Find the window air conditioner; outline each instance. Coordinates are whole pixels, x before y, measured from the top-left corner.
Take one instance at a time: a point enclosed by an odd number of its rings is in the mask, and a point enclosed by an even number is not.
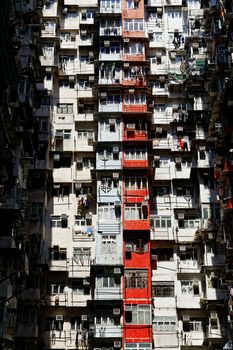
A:
[[[63,321],[63,315],[56,315],[55,319],[57,320],[55,321]]]
[[[121,268],[114,268],[114,269],[113,273],[116,274],[121,274]]]
[[[183,319],[184,322],[189,322],[190,318],[190,316],[188,315],[183,315],[182,319]]]
[[[125,311],[128,312],[132,311],[132,305],[125,305]]]
[[[178,164],[182,163],[182,159],[180,158],[175,158],[175,163]]]
[[[114,341],[114,348],[121,348],[121,341]]]
[[[121,309],[119,308],[114,308],[113,311],[113,315],[120,315],[121,311]]]
[[[82,315],[81,318],[82,321],[87,321],[88,319],[88,315]]]
[[[81,189],[82,187],[82,183],[78,183],[80,182],[76,183],[75,184],[75,189]]]
[[[78,163],[82,163],[82,158],[76,158],[76,162]]]
[[[114,118],[110,118],[109,120],[109,124],[114,125],[115,123],[115,119]]]
[[[134,123],[130,123],[126,125],[127,129],[135,129],[136,127]]]
[[[53,156],[53,160],[56,161],[60,161],[60,154],[54,154]]]
[[[119,179],[119,173],[113,173],[112,176],[114,180]]]
[[[113,146],[113,153],[118,153],[119,151],[119,146]]]
[[[217,319],[218,318],[218,314],[215,312],[211,312],[210,314],[210,318],[213,319]]]

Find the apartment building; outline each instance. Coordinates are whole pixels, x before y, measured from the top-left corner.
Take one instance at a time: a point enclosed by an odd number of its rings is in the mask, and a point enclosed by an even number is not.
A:
[[[232,350],[233,285],[232,270],[232,115],[232,61],[233,1],[175,0],[13,0],[3,1],[0,7],[1,24],[0,39],[3,53],[0,57],[0,67],[3,83],[0,89],[1,112],[1,190],[0,213],[3,224],[0,234],[1,265],[0,328],[1,349],[38,350],[110,349],[119,350],[194,350]]]

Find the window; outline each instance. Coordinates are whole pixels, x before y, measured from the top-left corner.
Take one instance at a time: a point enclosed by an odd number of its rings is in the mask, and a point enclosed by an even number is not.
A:
[[[115,43],[114,45],[112,42],[111,46],[106,47],[102,46],[101,46],[100,50],[101,54],[118,55],[119,55],[121,51],[121,47],[120,44]]]
[[[173,258],[174,253],[173,248],[159,248],[155,249],[152,249],[151,251],[151,255],[156,255],[158,259],[158,261],[173,261],[174,257]]]
[[[197,229],[199,228],[200,224],[200,223],[199,219],[195,220],[196,219],[187,219],[183,220],[178,220],[179,228],[192,229],[196,228]]]
[[[144,31],[144,20],[142,19],[126,19],[128,20],[124,20],[124,31]]]
[[[89,217],[87,218],[83,216],[79,215],[75,215],[75,225],[80,226],[91,226],[92,224],[92,218]]]
[[[104,235],[102,236],[101,245],[101,253],[106,254],[112,254],[116,253],[116,236],[114,235]]]
[[[151,309],[150,305],[132,305],[132,311],[126,311],[125,314],[125,319],[126,323],[131,324],[136,324],[147,325],[151,323]]]
[[[195,318],[197,319],[191,318],[190,319],[190,320],[186,322],[187,321],[183,321],[183,331],[186,332],[202,332],[203,328],[202,319],[200,318]]]
[[[94,131],[92,130],[78,130],[77,134],[78,140],[85,140],[92,139],[93,141],[94,135]]]
[[[199,281],[181,281],[181,293],[184,295],[188,295],[199,296]]]
[[[118,186],[118,181],[116,180],[114,180],[110,177],[101,177],[101,190],[106,191],[104,192],[108,191],[107,192],[114,188],[117,188]]]
[[[141,55],[145,53],[145,47],[143,43],[129,42],[131,43],[125,43],[124,48],[124,54],[128,54],[132,55],[139,54]],[[131,72],[133,73],[132,69]]]
[[[131,189],[129,190],[140,189],[147,189],[148,183],[147,184],[147,179],[144,177],[135,176],[131,176],[129,177],[125,177],[124,186],[125,184],[125,189]]]
[[[133,148],[129,148],[131,149],[125,148],[124,151],[124,156],[125,160],[147,160],[147,151],[144,147],[144,149],[136,148],[137,147]]]
[[[71,290],[72,288],[72,294],[79,295],[89,295],[90,293],[90,286],[83,285],[85,284],[83,282],[84,280],[80,278],[81,279],[78,279],[73,282],[72,283]]]
[[[68,227],[68,219],[66,215],[65,214],[63,215],[55,215],[51,216],[51,227],[66,228]]]
[[[210,315],[210,323],[211,329],[217,329],[219,328],[218,323],[218,314],[215,312],[211,312]]]
[[[115,9],[120,9],[121,7],[121,0],[101,0],[101,8],[110,9],[114,10]]]
[[[88,265],[90,264],[91,252],[91,248],[74,248],[73,253],[73,260],[78,264],[84,265]]]
[[[156,113],[164,113],[166,109],[166,105],[164,104],[155,104],[154,107]]]
[[[169,281],[165,282],[161,281],[163,282],[154,282],[152,285],[152,296],[155,297],[174,297],[174,283],[173,281]]]
[[[128,241],[126,243],[126,247],[131,247],[130,254],[132,250],[135,253],[144,253],[148,252],[148,243],[146,242],[142,239],[136,239],[138,240],[130,241],[132,242]],[[126,256],[127,254],[127,249],[126,251]],[[127,259],[127,256],[126,257]]]
[[[100,103],[103,105],[110,105],[119,104],[121,101],[121,96],[118,94],[111,95],[109,94],[108,93],[107,97],[102,98],[100,99]]]
[[[130,9],[137,9],[139,6],[139,2],[134,0],[127,0],[127,8]]]
[[[202,211],[203,213],[203,219],[207,219],[218,220],[220,219],[220,212],[219,205],[217,204],[211,204],[209,205],[203,205]]]
[[[71,104],[61,104],[57,105],[57,113],[60,114],[72,114],[73,112],[73,105]]]
[[[50,284],[49,287],[49,294],[62,294],[64,291],[65,285],[58,283],[54,284]]]
[[[177,20],[179,18],[181,18],[181,11],[177,10],[171,10],[173,11],[169,11],[167,12],[168,20],[174,20],[172,19]]]
[[[71,88],[74,88],[74,82],[70,82],[66,80],[59,80],[59,88],[69,88],[67,89]]]
[[[67,255],[66,254],[66,248],[59,248],[59,246],[54,246],[50,248],[49,249],[49,259],[52,260],[66,260]]]
[[[99,204],[98,211],[98,216],[99,220],[112,220],[116,219],[116,215],[115,206],[112,204]]]
[[[148,216],[148,206],[139,204],[125,204],[124,212],[125,216],[124,219],[127,220],[147,220]]]
[[[106,133],[120,131],[120,122],[117,118],[115,121],[115,123],[110,123],[109,119],[101,119],[99,123],[99,129],[101,133],[103,133],[108,132]],[[113,119],[115,118],[110,118]]]
[[[150,222],[152,227],[159,228],[171,228],[171,217],[158,217],[152,218],[151,216]]]
[[[82,330],[82,325],[81,316],[76,316],[78,317],[73,317],[70,319],[71,329],[72,330]]]
[[[175,316],[155,316],[153,320],[153,330],[159,332],[176,332],[178,328],[178,327]]]
[[[125,282],[126,288],[147,288],[148,286],[148,275],[147,270],[125,270]]]
[[[107,268],[109,267],[102,268],[104,267],[100,267],[96,269],[96,286],[99,288],[116,288],[120,287],[121,283],[121,276],[119,275],[114,274],[113,268]]]
[[[63,329],[63,319],[61,320],[57,320],[56,317],[49,317],[45,319],[44,328],[45,331],[49,331],[53,330],[62,331]],[[63,318],[62,316],[61,318]]]
[[[124,103],[127,104],[145,104],[146,102],[146,95],[142,93],[138,93],[136,94],[125,94],[124,97]]]
[[[186,248],[186,250],[184,251],[180,251],[179,254],[180,260],[184,261],[187,260],[197,260],[197,249],[190,248]]]
[[[151,350],[152,348],[152,344],[150,343],[125,343],[125,350]]]

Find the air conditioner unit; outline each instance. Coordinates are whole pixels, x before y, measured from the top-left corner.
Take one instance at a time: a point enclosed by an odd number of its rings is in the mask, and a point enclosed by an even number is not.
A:
[[[55,135],[56,138],[63,138],[63,130],[56,130]]]
[[[126,251],[127,252],[132,252],[133,250],[133,244],[131,243],[126,243],[126,249],[125,247]]]
[[[88,315],[82,315],[81,318],[82,321],[87,321],[88,319]]]
[[[67,214],[61,214],[61,219],[62,221],[67,220]]]
[[[180,158],[175,158],[175,163],[178,164],[182,163],[182,159]]]
[[[95,325],[94,324],[90,324],[89,326],[89,330],[90,332],[94,332],[95,330]],[[97,349],[96,347],[95,349]]]
[[[128,312],[132,311],[132,305],[125,305],[125,311]]]
[[[124,68],[128,68],[130,66],[129,62],[126,62],[123,64]]]
[[[81,189],[82,187],[82,183],[78,182],[79,183],[75,183],[75,189]]]
[[[151,254],[151,260],[155,262],[156,261],[158,261],[158,256],[153,254],[152,256]]]
[[[121,309],[119,308],[114,308],[113,311],[113,315],[120,315],[121,311]]]
[[[82,163],[82,158],[78,157],[77,159],[76,157],[76,162],[78,163]]]
[[[130,39],[129,38],[125,38],[123,39],[124,43],[129,43]]]
[[[135,129],[136,127],[136,125],[134,123],[130,123],[126,125],[127,129]]]
[[[113,273],[116,274],[121,274],[121,268],[114,268]]]
[[[53,160],[56,161],[60,161],[60,154],[54,154],[53,156]]]
[[[210,318],[213,319],[217,319],[218,318],[218,314],[215,312],[211,312],[210,314]]]
[[[182,252],[186,251],[186,246],[182,245],[180,245],[179,250],[180,251],[184,251]]]
[[[84,278],[83,281],[83,285],[88,286],[86,285],[90,285],[90,280],[88,278]]]
[[[162,127],[156,127],[156,132],[161,133],[162,133]]]
[[[121,348],[121,341],[114,341],[114,348]]]
[[[104,42],[104,46],[107,47],[111,46],[110,45],[110,41],[109,40],[105,40]]]
[[[63,321],[63,315],[56,315],[55,319],[57,320],[55,321]]]
[[[129,89],[128,92],[130,94],[134,94],[135,90],[133,89]]]
[[[183,126],[178,126],[177,128],[177,132],[182,132],[183,130]]]
[[[105,98],[107,97],[107,93],[105,92],[101,92],[100,95],[100,97]]]
[[[115,123],[115,119],[114,118],[110,118],[109,120],[109,124],[114,125]]]
[[[61,185],[56,183],[54,183],[53,186],[54,189],[59,189]]]
[[[80,32],[81,35],[86,35],[87,33],[87,31],[85,30],[81,30],[81,34]]]
[[[215,238],[214,237],[212,232],[209,232],[208,234],[208,238],[211,239]]]
[[[120,179],[119,178],[119,173],[114,172],[113,174],[112,172],[112,176],[114,180]]]
[[[182,319],[183,319],[184,322],[189,322],[190,318],[190,316],[188,315],[183,315]]]
[[[75,76],[73,75],[71,75],[68,77],[69,81],[70,82],[74,82],[75,80]]]
[[[89,82],[94,82],[95,81],[95,77],[92,75],[91,74],[88,78]]]
[[[113,153],[118,153],[119,151],[119,146],[113,146]]]
[[[69,8],[65,7],[62,9],[62,12],[65,16],[68,12],[68,9]]]
[[[199,147],[199,151],[205,151],[206,149],[205,145],[200,145]]]

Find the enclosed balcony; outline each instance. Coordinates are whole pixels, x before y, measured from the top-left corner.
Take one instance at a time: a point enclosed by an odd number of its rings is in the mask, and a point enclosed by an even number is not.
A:
[[[139,42],[131,41],[128,39],[124,39],[124,44],[123,61],[141,62],[146,60],[145,50],[145,46],[143,42]]]
[[[63,49],[77,49],[78,44],[77,41],[77,34],[72,32],[68,33],[67,32],[63,33],[60,33],[60,48]]]
[[[123,160],[123,167],[126,168],[147,168],[148,166],[148,156],[147,151],[145,147],[135,147],[131,146],[129,149],[129,147],[125,147],[124,149]]]
[[[44,27],[45,25],[45,29],[41,30],[41,34],[42,38],[55,38],[56,34],[56,22],[48,21],[49,22],[45,22]]]
[[[109,203],[122,200],[121,199],[121,190],[122,188],[121,181],[119,181],[119,175],[121,175],[117,172],[114,172],[112,176],[111,174],[105,176],[101,176],[101,178],[97,185],[98,189],[97,198],[98,202],[109,202]]]
[[[128,0],[127,2],[125,1],[123,2],[122,11],[122,17],[126,19],[135,18],[143,18],[144,16],[144,0],[140,1],[141,0]]]
[[[102,19],[100,23],[99,34],[101,36],[111,37],[120,36],[122,35],[122,27],[121,20],[119,19]]]
[[[118,61],[122,60],[122,51],[121,44],[117,42],[110,42],[110,40],[105,40],[102,44],[101,42],[99,53],[99,60],[102,61]]]
[[[147,202],[143,202],[139,204],[137,203],[128,204],[130,203],[125,204],[124,209],[124,219],[123,226],[125,230],[150,230],[149,208],[149,207]]]
[[[58,13],[58,2],[56,1],[52,1],[54,2],[51,2],[44,4],[43,11],[43,17],[57,17]]]
[[[122,108],[121,95],[119,94],[113,94],[102,92],[104,93],[100,93],[99,106],[99,112],[122,112]]]
[[[112,117],[114,118],[109,117],[103,118],[102,116],[99,120],[98,125],[98,139],[99,143],[101,141],[105,142],[105,141],[109,142],[113,142],[115,141],[120,142],[122,139],[122,127],[121,122],[119,116],[118,118]]]
[[[147,124],[144,122],[139,120],[137,121],[132,120],[134,121],[130,122],[132,121],[126,122],[124,128],[124,132],[123,141],[147,141],[148,139]]]
[[[123,37],[126,38],[144,38],[146,37],[145,22],[143,18],[133,18],[129,19],[123,19]]]
[[[100,148],[97,152],[96,165],[96,169],[101,170],[99,169],[112,170],[117,170],[122,168],[121,153],[122,153],[120,149],[119,145],[116,144],[111,147],[104,147]]]
[[[151,240],[169,240],[174,241],[175,239],[175,231],[172,225],[171,219],[171,215],[165,216],[159,216],[150,214],[151,234]]]
[[[146,71],[145,67],[139,66],[133,67],[135,66],[130,66],[130,64],[128,63],[124,63],[124,69],[122,82],[123,86],[132,87],[146,87]]]
[[[143,175],[137,174],[139,175],[129,175],[125,176],[124,181],[124,202],[127,203],[142,203],[149,194],[147,178]]]
[[[122,298],[121,272],[121,268],[119,267],[98,267],[97,270],[97,275],[95,279],[95,283],[94,298],[96,300],[121,300]]]
[[[121,4],[121,0],[101,0],[100,3],[100,10],[99,10],[101,14],[120,14],[122,11]]]
[[[43,55],[41,56],[40,57],[40,61],[42,66],[53,66],[58,64],[58,60],[56,56],[55,58],[55,48],[53,43],[48,43],[43,46],[42,51]]]
[[[125,243],[124,244],[125,257],[124,264],[125,268],[133,268],[137,267],[144,268],[149,268],[151,263],[150,258],[150,245],[148,241],[145,237],[143,238],[135,239],[135,237],[129,237]]]
[[[122,80],[122,71],[120,65],[114,62],[112,63],[101,63],[101,64],[99,68],[99,84],[102,85],[111,85],[120,84]]]
[[[146,299],[150,300],[151,296],[151,281],[150,270],[145,268],[135,268],[133,269],[125,269],[124,273],[125,285],[125,295],[126,303],[129,299],[128,303],[132,304],[132,300],[139,299]],[[125,305],[125,308],[126,312],[131,312],[130,308]],[[148,320],[149,324],[150,322],[150,317]],[[150,305],[147,306],[150,308]],[[145,325],[144,322],[143,325]],[[126,315],[129,316],[131,315]]]
[[[196,279],[191,279],[190,277],[185,280],[182,280],[178,281],[177,290],[177,308],[186,309],[190,309],[190,305],[192,305],[192,309],[200,309],[201,307],[201,300],[202,294],[201,285],[201,281]]]
[[[126,93],[124,95],[122,110],[123,112],[128,113],[146,113],[147,111],[146,94],[143,92],[137,92],[133,89],[131,89]]]

